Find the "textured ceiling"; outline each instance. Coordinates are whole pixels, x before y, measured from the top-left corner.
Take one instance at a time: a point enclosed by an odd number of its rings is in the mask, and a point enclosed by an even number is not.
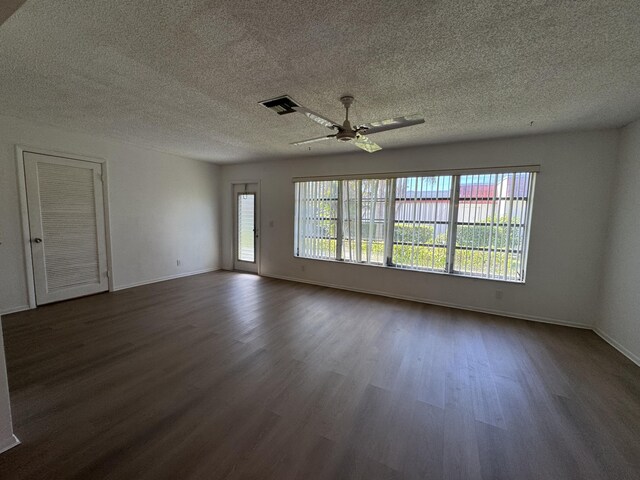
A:
[[[74,130],[97,134],[190,157],[223,162],[296,155],[359,151],[350,145],[325,142],[301,148],[288,143],[331,132],[298,114],[279,116],[256,103],[286,93],[305,106],[339,121],[344,114],[337,97],[348,92],[356,97],[354,116],[358,123],[418,112],[426,118],[425,124],[372,136],[385,149],[407,145],[577,129],[621,126],[640,117],[640,2],[636,0],[459,0],[330,1],[67,0],[29,0],[0,27],[0,113]]]
[[[0,25],[14,13],[26,0],[2,0],[2,3],[0,3]]]

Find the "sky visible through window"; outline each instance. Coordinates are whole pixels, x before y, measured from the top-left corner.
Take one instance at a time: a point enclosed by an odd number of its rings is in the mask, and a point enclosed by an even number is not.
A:
[[[423,196],[436,196],[436,189],[439,197],[451,191],[452,176],[442,176],[440,177],[427,177],[431,181],[419,181],[421,177],[414,177],[406,178],[407,194],[412,196],[417,193]],[[487,185],[495,183],[496,174],[482,174],[478,175],[463,175],[459,177],[461,186],[474,184]]]

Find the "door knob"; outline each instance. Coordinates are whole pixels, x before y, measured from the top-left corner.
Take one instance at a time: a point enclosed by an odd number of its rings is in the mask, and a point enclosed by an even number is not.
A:
[[[42,239],[40,238],[34,238],[33,241],[35,243],[41,243],[42,241]]]

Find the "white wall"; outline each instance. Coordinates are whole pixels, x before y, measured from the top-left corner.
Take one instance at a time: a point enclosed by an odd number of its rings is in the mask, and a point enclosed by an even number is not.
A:
[[[640,365],[640,256],[638,252],[640,245],[640,119],[622,130],[620,139],[617,169],[610,209],[611,215],[604,270],[604,281],[601,317],[597,325],[597,331],[610,342]]]
[[[18,442],[17,438],[13,435],[12,424],[6,368],[4,353],[4,349],[2,329],[2,321],[0,318],[0,453],[16,445]]]
[[[223,268],[232,269],[232,252],[231,181],[261,181],[261,274],[421,300],[429,302],[507,314],[512,316],[592,327],[595,323],[598,312],[602,255],[613,166],[615,162],[618,134],[616,129],[422,147],[368,154],[359,151],[341,156],[278,160],[261,163],[222,166]],[[517,165],[540,164],[541,170],[537,182],[533,214],[527,280],[525,285],[401,270],[293,258],[293,222],[294,214],[292,177],[305,176]],[[496,290],[503,290],[503,299],[496,299]]]
[[[15,144],[107,159],[112,254],[112,273],[115,287],[119,288],[173,276],[219,268],[219,192],[220,170],[217,165],[183,158],[87,135],[65,132],[54,128],[36,125],[12,118],[0,117],[0,314],[28,307],[28,300],[16,168]],[[181,266],[175,264],[180,258]]]

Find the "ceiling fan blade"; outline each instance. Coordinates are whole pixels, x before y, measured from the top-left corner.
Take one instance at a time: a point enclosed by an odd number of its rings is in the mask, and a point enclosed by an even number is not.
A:
[[[333,134],[335,135],[330,135],[314,138],[292,143],[289,145],[302,145],[321,141],[333,138],[337,135]]]
[[[340,124],[329,119],[304,107],[300,106],[297,106],[292,109],[305,115],[313,121],[328,128],[334,129],[335,128],[339,129],[343,127]]]
[[[382,149],[379,145],[373,142],[367,137],[363,135],[359,135],[351,142],[356,146],[370,153],[373,153]]]
[[[403,116],[394,118],[373,122],[359,126],[358,129],[363,129],[362,131],[368,135],[394,129],[402,128],[424,123],[425,119],[415,116]]]

